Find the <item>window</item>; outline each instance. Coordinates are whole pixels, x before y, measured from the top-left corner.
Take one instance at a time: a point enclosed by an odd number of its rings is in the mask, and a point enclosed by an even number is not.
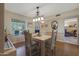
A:
[[[15,19],[12,19],[12,29],[13,35],[19,35],[23,34],[23,32],[25,29],[25,22],[24,21],[20,21]]]

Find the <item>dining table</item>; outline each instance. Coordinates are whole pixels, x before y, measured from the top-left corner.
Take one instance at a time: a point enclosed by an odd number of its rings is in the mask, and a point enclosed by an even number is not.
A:
[[[45,41],[51,39],[51,36],[49,35],[43,35],[45,34],[38,36],[39,35],[31,37],[34,39],[32,40],[36,40],[40,41],[41,49],[41,56],[45,56]]]

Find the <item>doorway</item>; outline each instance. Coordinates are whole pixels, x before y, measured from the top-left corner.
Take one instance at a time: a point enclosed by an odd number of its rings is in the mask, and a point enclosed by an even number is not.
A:
[[[64,42],[70,43],[73,44],[78,44],[78,35],[77,37],[78,31],[77,33],[78,29],[78,22],[77,24],[78,20],[77,18],[71,18],[69,19],[65,19],[64,24]]]

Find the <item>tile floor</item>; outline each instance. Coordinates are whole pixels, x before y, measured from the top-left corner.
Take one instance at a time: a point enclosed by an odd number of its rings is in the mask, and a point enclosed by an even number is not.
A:
[[[25,52],[25,46],[21,46],[21,47],[16,48],[16,55],[19,56],[25,56],[26,55]]]

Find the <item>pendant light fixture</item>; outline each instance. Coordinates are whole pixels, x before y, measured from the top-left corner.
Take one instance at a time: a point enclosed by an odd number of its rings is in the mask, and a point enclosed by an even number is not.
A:
[[[36,7],[37,11],[36,13],[36,17],[33,18],[33,22],[36,22],[41,21],[42,23],[42,20],[44,24],[44,17],[39,15],[39,7]]]

